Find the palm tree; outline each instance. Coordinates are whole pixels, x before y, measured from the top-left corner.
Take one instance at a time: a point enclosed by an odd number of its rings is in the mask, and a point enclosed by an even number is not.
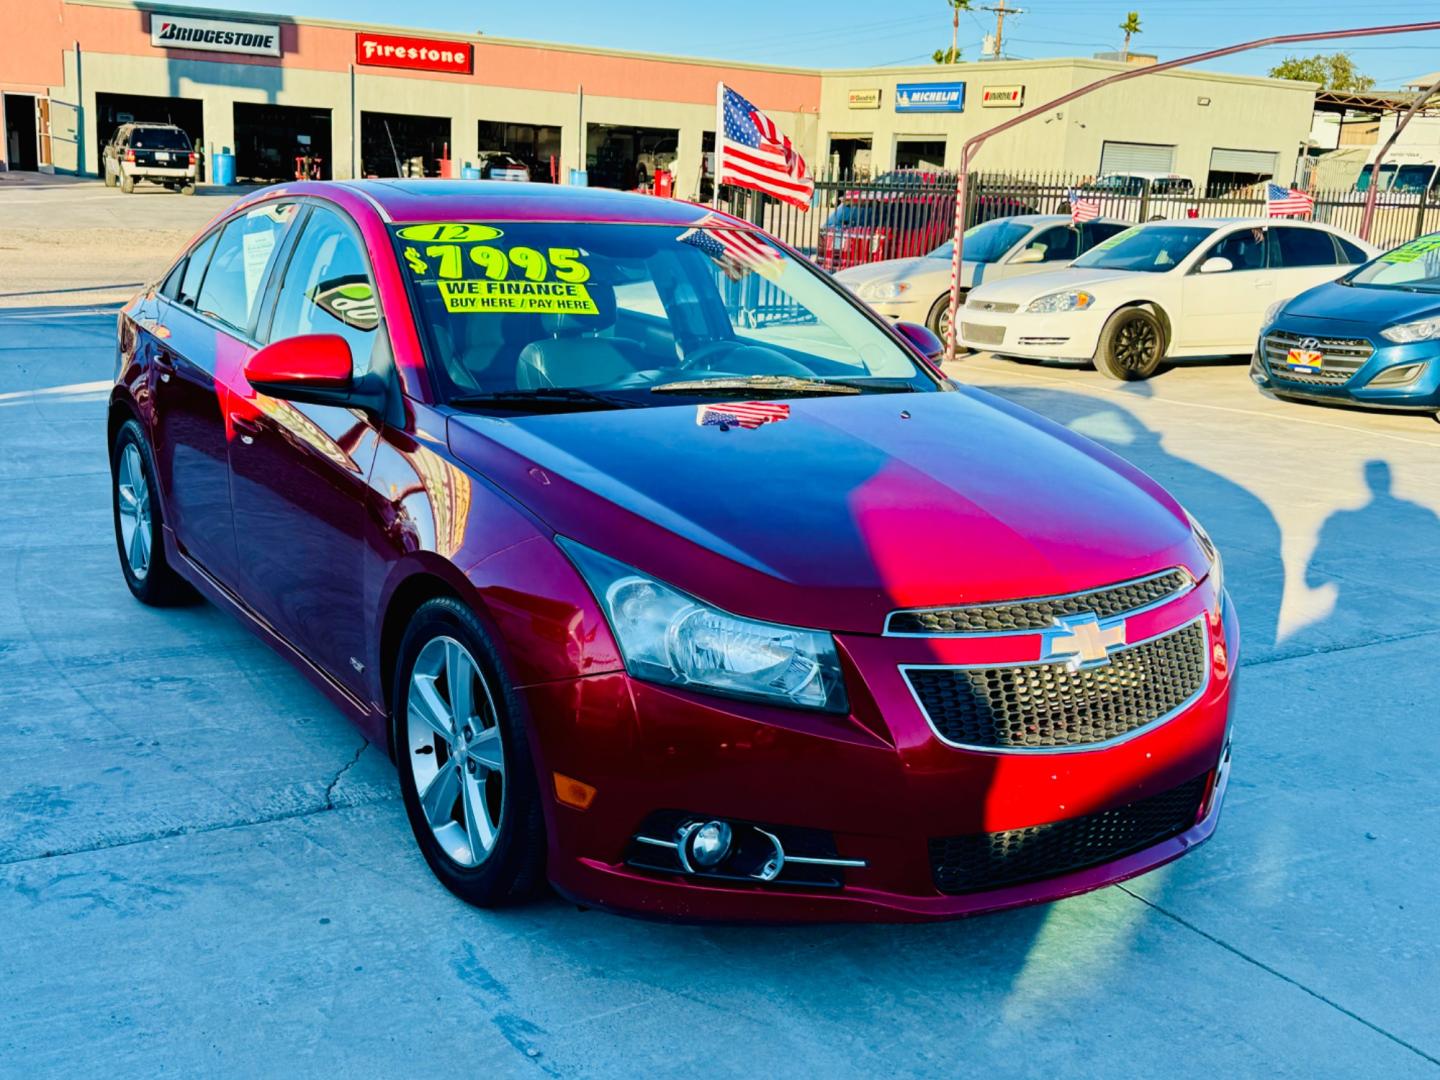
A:
[[[1132,11],[1127,14],[1125,22],[1118,27],[1124,32],[1125,38],[1122,59],[1128,62],[1132,34],[1142,33],[1140,19],[1138,12]]]
[[[958,37],[959,19],[961,11],[971,11],[972,0],[945,0],[952,9],[952,42],[948,53],[937,50],[934,54],[935,63],[952,64],[959,62],[960,52],[958,46]]]

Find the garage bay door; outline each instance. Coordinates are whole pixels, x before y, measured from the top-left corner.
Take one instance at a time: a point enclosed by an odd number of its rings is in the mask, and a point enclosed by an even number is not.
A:
[[[1103,143],[1100,170],[1100,175],[1152,172],[1168,173],[1173,170],[1175,145],[1166,145],[1107,141]]]

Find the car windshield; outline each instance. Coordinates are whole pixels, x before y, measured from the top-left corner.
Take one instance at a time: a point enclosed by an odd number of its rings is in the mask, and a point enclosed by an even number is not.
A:
[[[438,222],[393,227],[393,240],[409,286],[431,367],[439,371],[447,402],[465,407],[509,409],[672,405],[687,395],[697,400],[944,389],[902,345],[815,267],[791,256],[757,232],[726,227],[583,223],[510,223]]]
[[[189,150],[190,144],[188,137],[184,131],[172,128],[137,128],[132,132],[130,145],[136,149],[167,150]]]
[[[1385,253],[1343,278],[1344,284],[1428,292],[1440,292],[1440,232],[1424,236]]]
[[[1014,245],[1030,232],[1032,226],[1001,218],[997,218],[969,228],[964,234],[964,261],[987,264],[998,262]],[[953,256],[953,240],[930,252],[929,257],[950,260]]]
[[[1214,232],[1214,226],[1170,226],[1149,225],[1130,228],[1100,243],[1072,263],[1073,268],[1095,268],[1160,273],[1172,269]]]

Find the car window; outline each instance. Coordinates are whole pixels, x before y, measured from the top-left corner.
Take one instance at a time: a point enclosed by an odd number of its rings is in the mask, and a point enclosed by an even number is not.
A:
[[[324,333],[341,335],[348,342],[356,375],[368,370],[380,320],[379,307],[368,265],[355,234],[339,213],[322,206],[315,206],[306,222],[287,265],[275,304],[268,335],[269,342],[302,335]]]
[[[1026,243],[1025,248],[1041,247],[1044,262],[1065,261],[1074,259],[1078,253],[1078,236],[1075,227],[1068,225],[1061,225],[1045,230]]]
[[[215,247],[195,304],[198,310],[217,319],[242,332],[247,332],[256,309],[268,266],[294,214],[297,204],[269,202],[255,208],[226,223]]]
[[[1160,224],[1130,227],[1099,243],[1077,259],[1073,265],[1078,268],[1096,268],[1161,273],[1171,270],[1214,233],[1214,226],[1201,225],[1187,226]]]
[[[1230,272],[1237,272],[1258,270],[1266,268],[1266,229],[1261,227],[1239,229],[1216,241],[1195,265],[1196,269],[1210,258],[1221,257],[1228,259],[1232,265]]]
[[[1340,249],[1342,261],[1351,264],[1360,264],[1368,261],[1369,257],[1359,246],[1339,236],[1332,237]]]
[[[1131,227],[1122,223],[1098,222],[1088,222],[1079,225],[1079,247],[1081,252],[1087,251],[1097,244],[1119,234]]]
[[[136,149],[190,150],[190,140],[183,130],[172,128],[140,128],[134,130],[131,145]]]
[[[1005,218],[995,218],[967,229],[964,234],[964,258],[966,262],[989,263],[998,262],[1018,242],[1028,233],[1031,226]],[[930,252],[929,257],[950,261],[953,256],[953,241],[949,241]]]
[[[177,297],[180,303],[191,308],[195,307],[206,269],[221,232],[217,229],[213,231],[193,248],[186,262]]]
[[[1369,287],[1398,288],[1419,292],[1440,292],[1440,233],[1433,233],[1416,239],[1384,253],[1377,258],[1342,278],[1343,283]]]
[[[1294,226],[1280,226],[1270,228],[1270,246],[1269,259],[1271,268],[1293,268],[1323,266],[1332,266],[1336,264],[1336,250],[1330,234],[1321,230]]]

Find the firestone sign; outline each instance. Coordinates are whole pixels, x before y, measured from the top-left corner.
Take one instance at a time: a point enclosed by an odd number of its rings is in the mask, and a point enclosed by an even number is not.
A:
[[[277,57],[281,55],[279,24],[264,24],[153,13],[150,17],[151,45],[161,48],[175,48]]]
[[[463,74],[470,74],[473,70],[473,45],[469,44],[378,33],[358,32],[355,39],[356,64]]]

